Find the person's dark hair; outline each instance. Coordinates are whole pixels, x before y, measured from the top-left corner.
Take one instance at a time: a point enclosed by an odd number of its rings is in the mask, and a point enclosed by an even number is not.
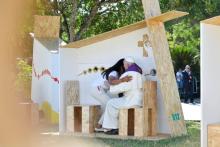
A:
[[[119,75],[119,78],[125,71],[123,62],[124,60],[124,58],[123,58],[119,60],[118,60],[116,64],[109,68],[103,71],[102,74],[103,78],[106,78],[108,80],[109,79],[109,75],[112,71],[116,71]]]

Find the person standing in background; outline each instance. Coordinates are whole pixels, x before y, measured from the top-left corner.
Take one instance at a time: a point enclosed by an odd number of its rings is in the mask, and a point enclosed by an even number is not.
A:
[[[182,70],[180,67],[176,74],[176,79],[179,92],[180,95],[182,95],[183,91],[183,77]]]
[[[190,83],[189,85],[190,79],[189,73],[190,69],[190,67],[191,66],[187,65],[186,64],[185,69],[182,73],[183,77],[183,87],[184,101],[186,103],[188,103],[188,99],[190,98]]]
[[[190,67],[188,72],[189,76],[189,95],[190,103],[194,103],[193,96],[193,75]]]

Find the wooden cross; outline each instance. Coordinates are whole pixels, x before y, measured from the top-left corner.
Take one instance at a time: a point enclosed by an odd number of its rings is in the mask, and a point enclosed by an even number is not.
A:
[[[138,47],[143,47],[143,55],[144,57],[148,57],[148,53],[146,48],[145,48],[148,43],[150,43],[149,38],[147,34],[144,34],[143,36],[143,40],[142,41],[138,41]]]

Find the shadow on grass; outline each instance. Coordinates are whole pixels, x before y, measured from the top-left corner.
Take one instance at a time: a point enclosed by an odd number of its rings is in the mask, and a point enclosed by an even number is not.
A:
[[[184,136],[178,137],[173,138],[159,141],[148,141],[130,140],[126,140],[108,139],[99,139],[102,141],[107,145],[114,147],[200,147],[200,121],[186,121],[186,123],[188,134]]]

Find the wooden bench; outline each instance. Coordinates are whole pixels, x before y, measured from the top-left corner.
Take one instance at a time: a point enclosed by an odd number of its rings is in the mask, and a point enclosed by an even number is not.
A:
[[[220,143],[220,123],[218,124],[212,124],[208,125],[208,147],[219,147]]]
[[[157,85],[156,81],[146,81],[144,82],[143,91],[144,94],[143,99],[143,107],[139,108],[120,109],[119,112],[119,135],[122,136],[134,136],[139,137],[156,136],[157,134]]]
[[[98,105],[69,105],[71,106],[67,106],[67,132],[79,132],[88,134],[94,132],[94,129],[97,124],[100,117],[100,106]]]

